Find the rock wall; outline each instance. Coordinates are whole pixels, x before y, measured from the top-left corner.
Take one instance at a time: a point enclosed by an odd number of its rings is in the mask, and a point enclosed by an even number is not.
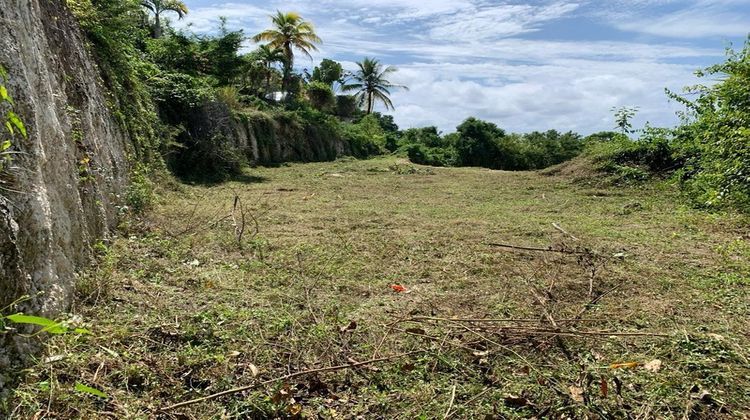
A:
[[[53,316],[65,310],[73,297],[75,273],[90,261],[92,244],[105,237],[116,222],[116,204],[127,182],[129,143],[110,113],[97,68],[87,51],[77,24],[62,0],[0,0],[0,62],[9,72],[8,90],[15,102],[15,109],[26,125],[28,138],[15,141],[19,153],[14,159],[12,191],[0,191],[0,309],[24,294],[32,298],[21,307],[27,313]],[[10,357],[19,343],[0,336],[0,378],[6,370]]]
[[[185,146],[169,155],[170,166],[177,175],[189,177],[197,172],[204,174],[215,173],[230,156],[241,156],[241,159],[251,165],[272,165],[285,162],[309,162],[330,161],[342,156],[351,154],[351,147],[330,120],[315,121],[301,118],[293,112],[285,111],[268,112],[254,111],[233,112],[221,101],[209,101],[184,113],[180,121],[169,121],[174,125],[178,125],[186,129],[178,136],[178,142]]]

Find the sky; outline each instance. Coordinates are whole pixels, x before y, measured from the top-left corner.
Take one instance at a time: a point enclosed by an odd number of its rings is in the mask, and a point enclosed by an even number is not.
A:
[[[391,81],[410,87],[391,95],[396,109],[391,113],[401,128],[435,125],[448,133],[470,115],[493,122],[511,132],[554,129],[585,134],[614,128],[612,107],[639,106],[635,125],[673,126],[677,121],[678,104],[668,101],[664,88],[681,91],[684,86],[712,81],[695,77],[695,70],[723,61],[727,46],[742,47],[750,31],[750,0],[323,0],[312,1],[246,0],[185,0],[191,13],[175,25],[199,33],[215,33],[220,17],[226,17],[230,30],[242,29],[249,37],[270,26],[270,15],[277,10],[297,12],[313,23],[323,42],[311,60],[299,55],[295,67],[311,69],[325,57],[339,61],[349,70],[366,55],[398,68]],[[256,46],[249,39],[245,44],[248,51]]]

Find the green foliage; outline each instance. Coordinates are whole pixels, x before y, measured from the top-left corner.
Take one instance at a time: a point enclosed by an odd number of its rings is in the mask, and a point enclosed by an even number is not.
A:
[[[469,118],[458,127],[456,133],[441,136],[436,127],[414,128],[403,131],[398,142],[400,150],[404,151],[413,162],[438,166],[480,166],[494,169],[513,170],[521,170],[540,169],[566,161],[581,153],[584,144],[579,135],[571,132],[562,134],[554,130],[524,134],[508,134],[494,124],[474,118]]]
[[[358,105],[364,109],[367,114],[373,113],[376,102],[382,103],[388,109],[394,109],[393,103],[390,99],[391,90],[399,88],[408,90],[407,86],[396,85],[389,81],[387,77],[398,70],[392,66],[385,66],[377,59],[365,57],[362,61],[357,63],[359,69],[353,74],[348,82],[341,87],[345,91],[354,91]]]
[[[500,165],[498,161],[502,158],[499,153],[499,141],[505,136],[505,132],[494,124],[470,117],[457,127],[458,139],[455,146],[457,153],[459,166],[478,166],[492,168],[499,168],[506,165]]]
[[[107,394],[95,388],[82,384],[79,382],[75,384],[75,390],[82,393],[104,399],[108,398]]]
[[[284,68],[284,73],[282,89],[293,96],[297,92],[293,88],[292,71],[294,67],[294,50],[301,52],[307,57],[311,57],[310,53],[317,50],[317,45],[322,42],[315,32],[314,26],[308,21],[302,18],[298,13],[292,12],[284,13],[278,10],[276,15],[271,16],[272,28],[264,31],[253,37],[254,42],[268,42],[269,47],[273,49],[281,49],[285,58],[283,62]]]
[[[639,109],[638,107],[623,107],[625,106],[617,108],[617,107],[611,109],[612,112],[614,112],[616,125],[622,134],[633,133],[631,120],[635,117]]]
[[[0,123],[3,127],[0,130],[0,177],[5,173],[12,160],[13,148],[13,143],[18,134],[25,139],[27,136],[27,132],[24,124],[20,118],[14,111],[14,102],[5,85],[7,81],[7,70],[0,64]]]
[[[316,109],[322,111],[331,111],[336,104],[336,98],[329,84],[318,81],[314,81],[309,84],[306,87],[307,96],[312,106]]]
[[[239,110],[242,108],[241,97],[239,90],[234,86],[224,86],[216,89],[215,94],[217,100],[225,104],[229,109],[234,110]]]
[[[323,59],[320,64],[313,69],[312,81],[323,83],[332,88],[335,83],[342,83],[344,74],[342,65],[335,61],[328,59]]]
[[[382,128],[377,117],[373,115],[367,115],[358,122],[354,124],[343,124],[343,137],[351,146],[353,155],[357,157],[367,157],[385,153],[386,149],[386,133]]]
[[[750,40],[741,51],[729,51],[725,62],[699,72],[699,76],[719,78],[720,82],[709,87],[701,86],[686,88],[687,93],[699,97],[692,102],[669,91],[671,97],[687,106],[689,122],[677,129],[675,141],[685,164],[678,175],[685,189],[697,204],[710,207],[733,206],[750,213]]]
[[[161,161],[158,151],[162,143],[161,133],[164,131],[151,97],[151,93],[144,82],[152,77],[158,70],[146,61],[142,52],[139,48],[149,36],[149,28],[144,24],[145,16],[140,2],[133,0],[67,0],[68,5],[76,17],[90,44],[90,48],[100,68],[104,82],[112,94],[109,101],[110,108],[132,141],[139,161],[157,164]]]
[[[429,147],[422,144],[412,143],[403,147],[410,161],[419,164],[442,167],[455,166],[457,158],[455,149],[451,148],[433,147]]]
[[[126,191],[125,201],[131,212],[137,215],[142,214],[151,207],[154,201],[154,183],[149,179],[150,171],[145,165],[138,165],[131,173],[130,183]]]
[[[46,333],[56,335],[71,333],[80,334],[89,334],[89,331],[83,328],[77,328],[70,325],[66,322],[53,320],[45,317],[29,315],[20,313],[9,315],[4,315],[0,314],[0,326],[11,327],[15,324],[18,325],[28,325],[40,327],[37,333]],[[10,306],[13,306],[20,301],[18,301]]]
[[[176,0],[141,0],[141,5],[147,10],[151,12],[154,16],[153,34],[155,38],[161,37],[163,30],[161,18],[161,15],[166,12],[172,12],[177,14],[179,19],[182,19],[188,12],[188,8],[182,1]]]
[[[586,138],[586,154],[591,157],[597,169],[614,174],[616,182],[623,183],[648,180],[653,173],[664,173],[679,166],[679,160],[675,155],[675,151],[673,147],[673,134],[672,130],[650,127],[646,126],[639,140],[632,140],[624,134],[616,133],[598,133]]]
[[[222,134],[216,134],[211,137],[198,139],[191,138],[180,148],[175,151],[172,166],[175,173],[182,178],[193,181],[222,181],[241,173],[242,169],[247,163],[246,158],[241,150],[235,146],[231,139]]]
[[[344,119],[353,117],[357,111],[357,107],[356,98],[350,95],[338,95],[336,98],[336,115]]]

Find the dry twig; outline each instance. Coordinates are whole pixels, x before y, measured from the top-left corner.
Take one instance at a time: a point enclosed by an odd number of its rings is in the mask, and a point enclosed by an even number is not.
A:
[[[317,373],[337,371],[344,370],[377,363],[390,361],[414,355],[428,352],[430,350],[419,350],[386,357],[369,360],[357,363],[313,369],[289,374],[279,377],[261,382],[224,391],[203,397],[179,403],[161,409],[158,411],[167,412],[180,408],[216,399],[224,396],[231,395],[247,391],[262,386],[299,377]]]

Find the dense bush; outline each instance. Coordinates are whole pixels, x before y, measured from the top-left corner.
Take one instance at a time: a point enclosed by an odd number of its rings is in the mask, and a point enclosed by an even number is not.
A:
[[[382,128],[377,117],[371,114],[366,116],[356,123],[343,123],[341,126],[342,135],[343,139],[349,143],[353,155],[357,157],[367,157],[386,153],[386,133]]]
[[[623,134],[609,132],[593,134],[586,139],[586,154],[591,157],[599,169],[615,174],[622,180],[645,180],[656,174],[674,173],[689,197],[699,206],[714,207],[733,206],[745,212],[750,212],[750,42],[740,52],[729,50],[726,62],[710,67],[698,75],[717,77],[719,82],[709,86],[700,85],[686,88],[687,97],[698,97],[694,101],[668,91],[670,97],[686,106],[687,111],[682,114],[683,124],[673,129],[647,127],[638,131],[639,136],[634,141]]]
[[[313,107],[321,111],[332,111],[334,106],[336,105],[336,98],[333,91],[329,85],[322,82],[314,81],[307,85],[306,90],[308,99]]]
[[[700,86],[686,89],[689,94],[699,96],[695,101],[689,101],[671,92],[672,97],[687,105],[689,122],[676,130],[675,142],[680,158],[686,162],[678,174],[685,189],[698,204],[713,207],[732,205],[750,213],[750,40],[740,52],[729,50],[727,61],[704,70],[700,75],[719,78],[720,82],[711,86]]]
[[[524,134],[508,134],[495,124],[474,118],[469,118],[457,127],[457,132],[441,136],[436,127],[414,128],[402,131],[399,141],[399,147],[413,162],[437,166],[476,166],[506,170],[522,170],[539,169],[563,162],[580,154],[583,149],[583,141],[579,135],[572,133],[562,134],[554,130]]]

